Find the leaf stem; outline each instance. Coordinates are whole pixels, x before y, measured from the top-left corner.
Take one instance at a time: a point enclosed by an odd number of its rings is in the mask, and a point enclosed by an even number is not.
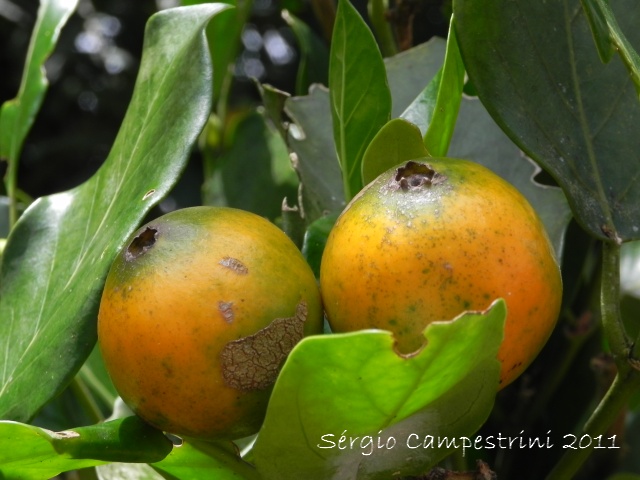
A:
[[[371,0],[368,5],[368,10],[370,21],[377,38],[382,53],[384,57],[389,57],[395,55],[398,51],[393,32],[385,14],[388,9],[388,0]]]
[[[640,372],[633,367],[630,361],[631,346],[623,325],[620,313],[620,269],[619,265],[620,255],[620,246],[612,242],[603,242],[601,290],[601,313],[604,332],[618,369],[618,373],[613,383],[584,426],[582,433],[593,438],[605,434],[627,404],[630,398],[640,387]],[[557,480],[569,478],[573,478],[593,449],[594,444],[589,448],[570,449],[566,452],[547,477],[547,480]]]
[[[71,390],[83,409],[87,414],[94,424],[104,421],[104,417],[98,405],[85,382],[78,376],[75,376],[70,385]]]

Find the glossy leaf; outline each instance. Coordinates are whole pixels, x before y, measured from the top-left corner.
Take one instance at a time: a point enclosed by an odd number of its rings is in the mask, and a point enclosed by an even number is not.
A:
[[[579,1],[551,2],[472,0],[455,0],[454,7],[457,33],[467,72],[486,108],[514,142],[552,175],[565,192],[577,220],[594,236],[603,240],[619,242],[640,237],[640,138],[636,131],[640,120],[640,105],[634,83],[622,61],[616,56],[607,64],[602,63],[594,44],[588,21]],[[631,45],[640,46],[640,3],[634,0],[621,0],[611,5]]]
[[[403,119],[393,119],[384,126],[374,138],[367,149],[363,158],[362,168],[363,184],[367,184],[389,169],[405,161],[424,157],[430,155],[424,145],[422,136],[418,127]]]
[[[621,29],[611,8],[607,2],[602,0],[581,0],[587,15],[600,57],[605,62],[609,61],[613,52],[617,51],[627,67],[629,73],[635,84],[636,91],[640,94],[640,57],[626,37]],[[609,45],[604,45],[606,40]]]
[[[77,6],[78,0],[43,0],[38,11],[38,15],[29,46],[22,78],[17,97],[4,103],[0,111],[0,160],[6,160],[9,164],[6,180],[9,197],[14,201],[18,160],[26,137],[31,128],[45,96],[48,86],[44,65],[47,59],[54,49],[59,37],[61,30]]]
[[[437,92],[437,97],[433,111],[429,121],[429,125],[424,137],[424,143],[427,150],[433,156],[446,156],[456,123],[463,90],[465,71],[457,41],[452,18],[450,25],[444,63],[441,73],[434,78],[438,85]]]
[[[451,322],[436,322],[425,328],[426,346],[414,355],[401,357],[393,350],[393,335],[388,332],[373,330],[345,334],[308,337],[298,344],[291,353],[276,383],[269,405],[266,418],[255,445],[253,459],[263,478],[322,479],[388,478],[392,476],[423,473],[447,453],[446,449],[410,449],[406,441],[430,435],[471,435],[486,419],[491,410],[498,382],[500,365],[496,358],[501,339],[506,310],[504,302],[498,300],[489,312],[463,315]],[[385,446],[389,437],[394,437],[397,444],[392,448],[378,448],[378,437]],[[361,443],[363,436],[374,436],[376,448]],[[347,437],[347,448],[337,446],[342,435]],[[358,437],[352,445],[349,438]]]
[[[82,427],[60,432],[54,432],[33,426],[15,422],[0,421],[0,478],[21,480],[51,478],[65,471],[78,469],[113,461],[130,462],[158,462],[169,454],[173,447],[171,441],[158,430],[150,426],[135,416],[88,427]]]
[[[0,271],[0,417],[27,422],[48,400],[60,392],[84,362],[96,342],[96,314],[102,284],[114,256],[151,207],[157,203],[176,182],[186,162],[192,146],[206,120],[211,108],[211,71],[209,54],[203,31],[208,19],[225,7],[215,4],[161,11],[153,16],[147,25],[143,57],[133,97],[118,136],[104,165],[89,181],[74,189],[37,200],[23,215],[9,237]]]
[[[362,189],[361,170],[362,157],[368,145],[381,127],[391,118],[391,98],[383,59],[372,33],[362,18],[348,0],[339,0],[330,53],[329,80],[333,134],[342,171],[345,198],[349,200]]]

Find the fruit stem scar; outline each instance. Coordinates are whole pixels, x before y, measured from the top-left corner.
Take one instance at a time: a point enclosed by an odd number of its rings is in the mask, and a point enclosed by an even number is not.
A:
[[[396,189],[401,189],[404,191],[421,189],[443,182],[447,177],[435,171],[429,164],[412,161],[408,161],[406,164],[396,169],[395,175],[391,181],[390,186]]]
[[[125,261],[132,261],[145,253],[153,247],[157,239],[158,230],[148,226],[143,232],[136,236],[127,248],[125,252]]]

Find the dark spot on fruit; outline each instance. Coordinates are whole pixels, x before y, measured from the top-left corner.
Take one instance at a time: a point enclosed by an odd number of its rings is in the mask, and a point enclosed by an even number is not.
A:
[[[245,391],[260,390],[270,387],[275,381],[282,365],[291,350],[304,337],[304,326],[307,316],[307,302],[301,301],[297,306],[294,317],[274,319],[269,325],[252,335],[230,342],[222,349],[221,356],[222,372],[225,383],[232,388]]]
[[[145,253],[153,247],[157,239],[158,230],[148,226],[143,232],[136,236],[127,248],[125,252],[125,261],[132,261]]]
[[[403,166],[396,169],[396,173],[391,182],[390,186],[395,189],[402,189],[403,191],[418,190],[440,183],[446,180],[446,176],[436,172],[429,164],[410,161]]]
[[[220,301],[218,304],[218,310],[222,316],[226,323],[232,323],[234,318],[234,314],[232,308],[234,302],[227,302]]]
[[[218,263],[227,268],[240,275],[244,275],[248,274],[248,267],[239,260],[231,257],[225,257]]]

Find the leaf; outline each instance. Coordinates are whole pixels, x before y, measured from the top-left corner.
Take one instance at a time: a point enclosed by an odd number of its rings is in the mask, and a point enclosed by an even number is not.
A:
[[[328,84],[329,52],[323,41],[301,20],[284,9],[281,16],[290,27],[294,33],[298,42],[300,53],[300,59],[296,81],[296,94],[301,95],[307,93],[310,86],[315,83],[319,83],[326,86]]]
[[[424,136],[424,143],[426,148],[432,156],[446,156],[455,126],[463,91],[465,71],[458,46],[452,16],[449,30],[445,58],[441,74],[436,77],[435,81],[438,82],[437,98],[433,112],[429,122],[429,126]]]
[[[424,157],[430,155],[424,145],[420,130],[414,124],[402,119],[393,119],[382,128],[374,138],[367,149],[363,158],[362,167],[363,184],[367,184],[389,169],[405,161]]]
[[[454,4],[456,32],[467,71],[483,103],[499,125],[519,147],[551,174],[565,192],[576,218],[591,235],[606,241],[630,240],[640,237],[640,137],[636,132],[640,119],[640,106],[634,84],[620,58],[603,65],[594,46],[588,21],[578,0],[562,2],[533,2],[526,0],[507,2],[457,0]],[[631,44],[640,46],[640,4],[634,0],[620,0],[613,5],[622,30],[626,31]]]
[[[391,118],[391,98],[383,60],[373,35],[362,18],[348,0],[339,0],[331,45],[329,71],[329,80],[333,134],[342,171],[345,198],[349,200],[362,188],[361,173],[361,162],[366,148],[381,127]]]
[[[260,478],[254,467],[243,461],[234,450],[226,447],[219,443],[210,443],[193,440],[186,440],[183,444],[177,447],[165,458],[161,461],[150,465],[157,471],[169,478],[177,478],[181,479],[190,478],[196,479],[209,478],[220,480],[248,480]],[[229,441],[228,447],[233,446]]]
[[[254,447],[254,460],[259,472],[266,478],[324,479],[385,478],[422,473],[447,454],[444,450],[409,449],[406,442],[429,435],[470,435],[485,421],[491,409],[497,388],[500,366],[496,355],[501,342],[506,309],[503,301],[496,301],[489,312],[465,314],[450,322],[434,322],[424,330],[427,346],[413,356],[399,356],[393,349],[393,336],[388,332],[373,330],[342,334],[307,337],[293,349],[276,382],[264,423]],[[395,437],[396,446],[380,448],[378,441],[385,445],[390,437]],[[365,436],[373,436],[375,446],[360,443]],[[347,446],[338,439],[347,437]]]
[[[279,134],[267,122],[263,114],[252,111],[239,121],[228,146],[223,153],[206,159],[208,166],[203,191],[203,204],[208,205],[229,206],[253,212],[273,220],[281,215],[282,198],[297,198],[297,178],[291,164],[286,145]]]
[[[37,200],[23,215],[9,237],[0,270],[0,417],[26,422],[48,401],[63,389],[88,356],[96,341],[96,315],[101,289],[112,259],[152,206],[164,196],[177,180],[186,162],[192,146],[207,118],[211,107],[210,58],[203,31],[208,19],[223,9],[223,5],[210,4],[162,11],[151,18],[147,26],[142,63],[131,102],[122,126],[106,162],[92,178],[77,188]]]
[[[65,471],[89,467],[112,461],[135,462],[156,462],[167,456],[173,447],[171,441],[158,430],[150,426],[135,416],[88,427],[82,427],[57,433],[30,425],[7,421],[0,421],[0,478],[21,480],[51,478]]]
[[[613,52],[617,51],[628,69],[629,73],[635,84],[636,91],[640,96],[640,57],[629,41],[627,39],[618,24],[614,14],[611,8],[607,2],[602,0],[581,0],[587,16],[601,60],[606,63],[610,60]]]
[[[335,212],[326,216],[320,218],[311,223],[307,229],[304,236],[302,248],[302,253],[308,263],[311,267],[316,277],[319,278],[322,255],[325,247],[328,236],[339,215]]]
[[[38,15],[29,46],[22,78],[17,97],[4,103],[0,111],[0,160],[7,160],[9,164],[6,178],[7,192],[12,201],[15,200],[15,186],[19,157],[26,137],[31,128],[45,96],[48,86],[48,82],[44,68],[45,62],[53,50],[58,40],[60,32],[77,5],[78,0],[43,0],[38,11]],[[16,220],[12,219],[11,224]]]
[[[331,117],[328,92],[324,87],[316,85],[311,87],[309,95],[304,97],[290,97],[285,104],[285,111],[291,117],[293,122],[289,129],[287,144],[295,154],[294,166],[300,178],[303,210],[308,224],[330,212],[341,211],[345,205],[343,186],[340,168],[332,135]]]

